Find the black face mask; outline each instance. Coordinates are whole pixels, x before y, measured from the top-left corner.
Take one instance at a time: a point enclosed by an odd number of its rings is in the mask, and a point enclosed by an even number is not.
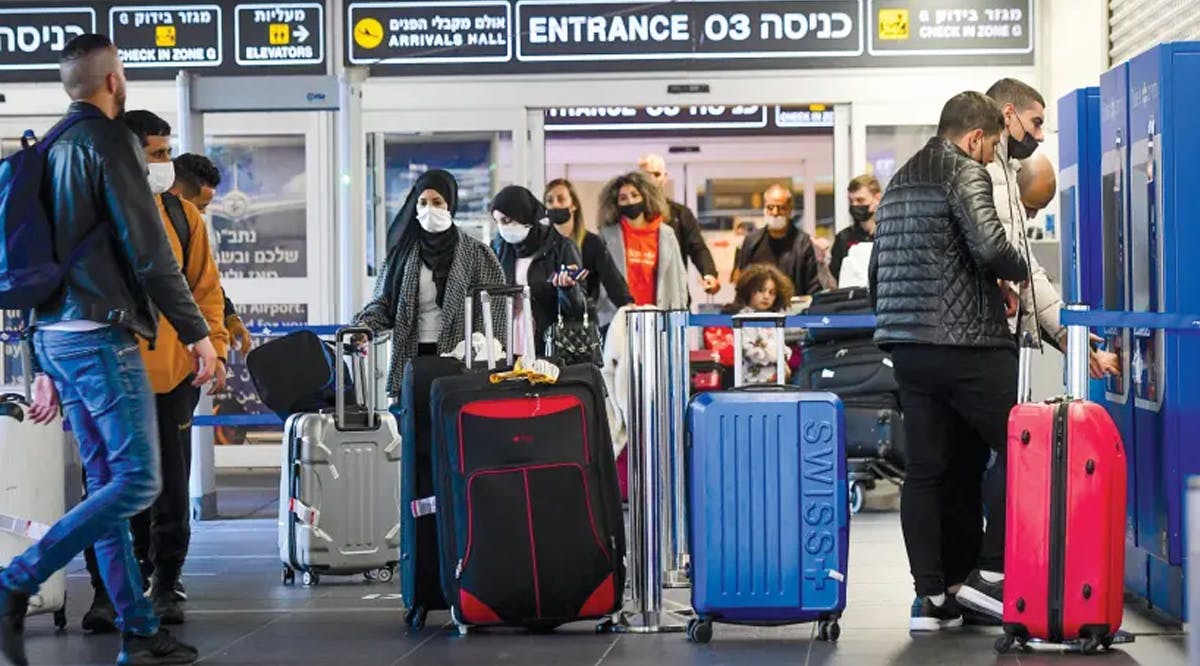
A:
[[[1039,146],[1039,142],[1025,127],[1019,116],[1016,117],[1025,135],[1023,139],[1018,142],[1010,132],[1008,138],[1007,145],[1009,158],[1023,160],[1028,158],[1035,152]]]
[[[618,206],[618,211],[621,216],[627,219],[632,220],[636,219],[644,214],[646,210],[645,201],[636,203]]]
[[[862,224],[872,217],[873,213],[870,209],[869,205],[850,205],[850,214],[855,223]]]
[[[550,208],[546,210],[548,218],[551,224],[558,225],[566,223],[571,220],[571,213],[569,208]]]

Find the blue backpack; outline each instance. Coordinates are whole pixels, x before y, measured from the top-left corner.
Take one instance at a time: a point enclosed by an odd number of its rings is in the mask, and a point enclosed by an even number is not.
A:
[[[55,257],[54,222],[42,196],[49,147],[68,129],[77,122],[91,116],[87,114],[76,114],[63,119],[37,143],[31,129],[21,138],[22,149],[0,161],[0,238],[4,239],[0,247],[0,310],[29,310],[43,304],[56,295],[68,270],[82,255],[88,243],[81,243],[63,263]]]

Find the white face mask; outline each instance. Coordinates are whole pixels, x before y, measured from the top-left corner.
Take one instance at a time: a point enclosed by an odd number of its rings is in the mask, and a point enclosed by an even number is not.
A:
[[[787,227],[789,223],[789,218],[782,216],[766,216],[766,224],[769,229],[778,231]]]
[[[160,194],[165,192],[175,183],[175,172],[173,163],[170,161],[158,163],[148,163],[148,182],[153,194]]]
[[[505,242],[515,245],[522,243],[528,236],[530,232],[530,227],[519,223],[510,223],[508,224],[498,224],[497,229],[498,233]]]
[[[449,229],[452,225],[452,217],[449,211],[443,208],[429,207],[417,208],[417,219],[422,228],[429,233],[440,233]]]

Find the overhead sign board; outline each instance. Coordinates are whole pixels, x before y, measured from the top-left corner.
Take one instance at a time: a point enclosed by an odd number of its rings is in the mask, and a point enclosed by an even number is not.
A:
[[[96,31],[96,11],[87,5],[70,7],[54,7],[0,8],[0,72],[7,70],[58,70],[59,55],[67,42],[79,35]]]
[[[165,68],[177,69],[184,65],[192,67],[216,67],[222,63],[223,57],[221,19],[223,15],[218,5],[118,5],[109,10],[109,36],[117,46],[125,68]]]
[[[885,66],[1032,65],[1034,0],[638,0],[346,0],[347,63],[373,66],[373,75],[487,74],[628,71],[674,71]]]
[[[324,9],[320,2],[306,3],[267,3],[241,4],[236,6],[234,23],[237,64],[245,66],[280,66],[323,63],[325,58]]]
[[[547,133],[565,135],[578,132],[594,136],[594,132],[627,133],[645,133],[659,131],[688,134],[712,131],[730,132],[749,131],[759,133],[831,130],[834,123],[834,112],[830,106],[821,103],[801,106],[757,105],[693,105],[638,107],[628,106],[600,107],[557,107],[544,111],[544,128]]]
[[[520,47],[517,58],[522,61],[665,60],[753,59],[807,57],[852,56],[863,53],[862,4],[854,0],[815,0],[798,4],[792,0],[754,0],[743,2],[682,2],[648,3],[643,1],[567,2],[560,0],[516,0],[517,24],[520,30]]]
[[[349,6],[346,23],[350,31],[348,58],[351,64],[475,63],[508,62],[512,56],[511,26],[512,7],[507,0],[466,0],[461,2],[438,2],[434,1],[354,3]]]
[[[1034,8],[1033,0],[989,0],[985,2],[964,3],[951,0],[870,0],[871,13],[876,19],[869,50],[872,55],[881,56],[913,55],[1032,54],[1034,46],[1031,28]]]
[[[268,2],[264,0],[162,0],[156,3],[122,0],[91,1],[81,0],[14,0],[0,0],[0,81],[58,81],[58,58],[65,44],[77,35],[96,32],[108,35],[117,46],[130,80],[171,79],[183,68],[211,76],[280,74],[327,75],[327,1]]]

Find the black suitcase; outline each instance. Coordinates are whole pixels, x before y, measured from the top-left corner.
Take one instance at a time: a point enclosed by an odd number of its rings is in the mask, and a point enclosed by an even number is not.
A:
[[[334,407],[336,399],[334,367],[340,367],[344,378],[344,391],[347,404],[356,404],[356,392],[350,370],[344,359],[345,354],[354,352],[343,348],[340,353],[336,343],[322,340],[312,331],[300,330],[266,342],[250,351],[246,358],[246,365],[261,402],[283,419],[295,413],[314,413]]]
[[[546,631],[564,623],[604,617],[616,612],[622,602],[625,577],[625,533],[602,379],[597,367],[586,364],[563,367],[555,383],[533,383],[523,378],[493,382],[491,373],[468,373],[434,380],[431,392],[434,464],[442,590],[461,633],[470,626],[507,625]]]
[[[821,292],[814,295],[805,314],[812,315],[830,315],[873,314],[870,301],[869,290],[862,287],[851,287]],[[873,337],[874,327],[837,329],[814,328],[808,330],[808,341],[818,343],[836,340],[853,340]]]
[[[846,396],[843,400],[845,419],[846,454],[848,458],[877,458],[904,467],[905,435],[903,417],[896,395],[891,393]]]
[[[430,394],[432,383],[439,377],[461,374],[466,370],[464,364],[456,358],[424,356],[415,358],[406,364],[398,415],[402,435],[401,486],[401,541],[400,574],[401,591],[406,609],[405,621],[414,631],[423,629],[428,611],[448,609],[441,587],[439,554],[437,536],[436,506],[428,499],[434,496],[431,441]]]
[[[898,389],[890,356],[876,347],[871,338],[854,340],[836,341],[806,346],[803,350],[803,362],[795,382],[802,387],[818,391],[829,391],[843,397],[862,394],[897,393]]]

